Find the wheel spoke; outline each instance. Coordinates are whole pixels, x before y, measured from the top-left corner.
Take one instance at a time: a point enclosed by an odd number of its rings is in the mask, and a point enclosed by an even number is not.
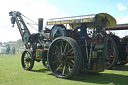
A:
[[[27,51],[27,56],[28,58],[29,54]]]
[[[71,66],[73,66],[73,64],[69,62],[67,63]]]
[[[64,63],[63,71],[62,74],[66,73],[65,72],[65,67],[66,67]]]
[[[72,50],[71,55],[74,54],[74,50],[73,52]]]
[[[68,42],[67,44],[66,42],[66,45],[64,49],[64,52],[63,53],[65,54]]]
[[[26,58],[24,58],[24,61],[26,61]]]
[[[68,69],[70,73],[71,70],[70,65],[68,65]]]
[[[53,64],[61,61],[57,60],[54,60],[56,61],[53,61]]]
[[[25,64],[28,62],[24,61]]]
[[[27,65],[28,69],[30,66],[30,62],[28,62]]]
[[[71,60],[72,63],[74,63],[74,60]]]
[[[65,56],[68,58],[74,58],[74,56]]]
[[[64,43],[62,41],[61,44],[62,48],[64,48]]]
[[[60,48],[59,47],[55,45],[55,49],[58,51],[60,51]]]
[[[61,50],[61,55],[62,53],[62,46],[60,46]]]
[[[64,54],[67,55],[74,49],[72,48],[66,53]]]
[[[56,71],[60,70],[59,69],[62,65],[62,63],[57,67]]]
[[[29,68],[29,62],[26,62],[26,68]]]
[[[52,53],[52,55],[58,55],[56,53]]]
[[[24,58],[27,58],[27,54],[25,54]]]

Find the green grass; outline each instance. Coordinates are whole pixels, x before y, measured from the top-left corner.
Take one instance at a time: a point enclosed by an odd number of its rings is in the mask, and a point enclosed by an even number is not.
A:
[[[79,73],[75,76],[70,79],[64,79],[56,78],[52,73],[52,72],[47,69],[43,67],[42,62],[35,62],[35,64],[32,70],[33,71],[27,71],[23,70],[22,66],[21,65],[20,58],[21,60],[20,54],[15,54],[17,55],[0,55],[0,85],[127,85],[128,81],[128,64],[124,66],[118,67],[116,67],[116,70],[105,70],[105,71],[100,73],[100,75],[87,74],[83,73]]]

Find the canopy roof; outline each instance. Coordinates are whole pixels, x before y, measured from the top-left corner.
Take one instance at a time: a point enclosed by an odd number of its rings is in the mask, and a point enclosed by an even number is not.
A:
[[[100,25],[105,23],[105,25],[106,27],[111,26],[109,27],[114,26],[116,25],[116,21],[115,18],[114,18],[110,15],[106,13],[100,13],[98,14],[85,15],[79,16],[68,17],[60,18],[56,18],[50,19],[47,21],[47,25],[51,25],[64,24],[73,24],[86,23],[90,25],[93,25],[93,27],[95,22],[96,25]]]

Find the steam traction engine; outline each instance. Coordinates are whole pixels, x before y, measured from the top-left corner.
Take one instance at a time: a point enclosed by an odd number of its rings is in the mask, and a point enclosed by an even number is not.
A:
[[[117,65],[121,65],[120,66],[124,65],[128,63],[128,37],[127,33],[123,35],[125,36],[121,38],[120,39],[119,34],[115,34],[111,32],[109,35],[111,36],[112,40],[116,43],[117,47],[117,49],[119,53],[118,56],[119,54],[119,58],[117,62]],[[109,30],[114,31],[123,31],[123,30],[127,31],[128,29],[128,24],[119,24],[114,27],[107,27],[106,30],[108,30],[111,31]]]
[[[75,75],[78,71],[95,72],[100,72],[105,71],[106,67],[110,67],[114,65],[117,61],[118,53],[116,50],[117,47],[109,35],[107,35],[104,27],[108,27],[116,25],[116,21],[113,17],[108,14],[104,13],[95,14],[91,15],[79,16],[70,17],[62,18],[50,19],[47,21],[47,25],[52,29],[48,28],[42,29],[43,27],[43,19],[40,18],[38,21],[38,33],[31,34],[26,25],[22,17],[25,17],[20,12],[14,11],[12,11],[9,13],[11,17],[11,22],[14,26],[15,22],[16,22],[22,38],[22,40],[26,48],[23,53],[21,59],[22,66],[25,70],[29,70],[33,69],[34,61],[42,61],[45,67],[49,68],[56,77],[63,78],[69,78]]]

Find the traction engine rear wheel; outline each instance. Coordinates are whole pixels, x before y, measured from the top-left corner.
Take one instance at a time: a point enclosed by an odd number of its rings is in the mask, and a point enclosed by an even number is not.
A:
[[[34,57],[32,56],[32,52],[28,50],[24,51],[21,58],[21,62],[22,66],[24,69],[25,70],[31,70],[33,68],[34,64]]]
[[[82,61],[82,56],[80,48],[76,41],[74,39],[67,37],[58,37],[60,38],[56,38],[52,43],[49,49],[48,54],[48,59],[47,57],[49,66],[50,69],[56,77],[63,78],[69,78],[75,75],[80,69]]]

